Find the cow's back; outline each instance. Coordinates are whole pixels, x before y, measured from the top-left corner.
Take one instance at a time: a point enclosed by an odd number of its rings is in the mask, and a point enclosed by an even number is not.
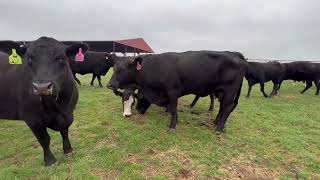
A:
[[[167,53],[156,55],[145,56],[142,69],[142,73],[145,73],[144,83],[151,85],[153,89],[158,89],[168,91],[172,88],[180,88],[181,95],[192,94],[206,95],[212,92],[214,87],[218,87],[232,81],[239,76],[244,76],[246,72],[246,66],[245,61],[230,55],[226,53],[210,51],[189,51],[182,53]]]

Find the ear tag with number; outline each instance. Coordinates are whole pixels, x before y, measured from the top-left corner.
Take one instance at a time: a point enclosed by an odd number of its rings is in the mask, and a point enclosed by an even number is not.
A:
[[[138,62],[137,61],[136,69],[139,71],[142,69],[142,65]]]
[[[9,64],[22,64],[22,60],[21,57],[17,54],[16,49],[12,49],[12,53],[9,57]]]
[[[79,62],[83,62],[84,60],[84,54],[82,52],[82,48],[79,48],[79,50],[75,57],[75,61]]]

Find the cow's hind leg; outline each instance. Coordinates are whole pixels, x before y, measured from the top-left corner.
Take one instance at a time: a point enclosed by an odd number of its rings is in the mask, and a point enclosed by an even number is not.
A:
[[[319,80],[315,80],[314,83],[316,87],[316,94],[314,95],[319,95],[320,84]]]
[[[248,99],[250,96],[250,92],[251,94],[252,87],[254,84],[255,83],[249,80],[248,81],[248,92],[246,96]]]
[[[178,118],[177,113],[177,108],[178,96],[174,93],[168,93],[169,99],[168,109],[170,114],[171,114],[171,122],[169,127],[170,129],[168,130],[173,131],[176,129],[177,119]]]
[[[224,97],[220,103],[220,107],[219,112],[217,116],[215,124],[216,124],[216,129],[215,127],[216,132],[221,133],[223,132],[226,121],[232,111],[234,107],[234,101],[232,97]]]
[[[101,76],[99,75],[97,75],[97,77],[99,84],[100,87],[104,87],[103,86],[101,82]]]
[[[68,129],[60,131],[61,137],[62,135],[63,145],[63,150],[65,155],[68,155],[72,153],[73,152],[73,148],[71,146],[68,135]]]
[[[196,95],[196,96],[190,105],[190,107],[194,107],[194,106],[197,102],[199,100],[200,96]]]
[[[264,88],[264,82],[260,82],[260,91],[263,93],[264,97],[268,97],[269,96],[265,93]]]
[[[210,106],[208,111],[209,111],[213,112],[214,110],[214,99],[215,97],[213,92],[211,95],[210,93]]]
[[[77,78],[75,74],[73,74],[74,78],[78,84],[79,85],[81,85],[81,83],[79,79]]]
[[[302,94],[309,89],[312,85],[312,81],[306,81],[306,85],[305,89],[300,92]]]
[[[94,81],[96,77],[97,76],[93,73],[92,79],[90,85],[93,86],[94,85]]]
[[[56,160],[50,149],[50,137],[47,131],[46,127],[36,124],[31,125],[27,123],[28,125],[31,129],[33,133],[36,137],[38,141],[41,145],[43,149],[44,154],[44,158],[45,166],[48,166],[52,165],[56,163]]]

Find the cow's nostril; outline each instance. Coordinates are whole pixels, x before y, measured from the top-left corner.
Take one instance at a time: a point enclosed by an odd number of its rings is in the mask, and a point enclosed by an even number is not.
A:
[[[52,94],[53,88],[53,83],[51,82],[41,83],[37,83],[33,82],[33,91],[37,94],[44,94],[42,95]]]

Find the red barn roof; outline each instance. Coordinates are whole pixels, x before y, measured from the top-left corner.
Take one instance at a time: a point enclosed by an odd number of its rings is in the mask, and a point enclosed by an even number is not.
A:
[[[134,48],[140,49],[145,51],[149,53],[154,53],[154,52],[149,45],[145,42],[143,38],[137,38],[135,39],[129,39],[114,41],[116,42],[120,44],[121,44]]]

